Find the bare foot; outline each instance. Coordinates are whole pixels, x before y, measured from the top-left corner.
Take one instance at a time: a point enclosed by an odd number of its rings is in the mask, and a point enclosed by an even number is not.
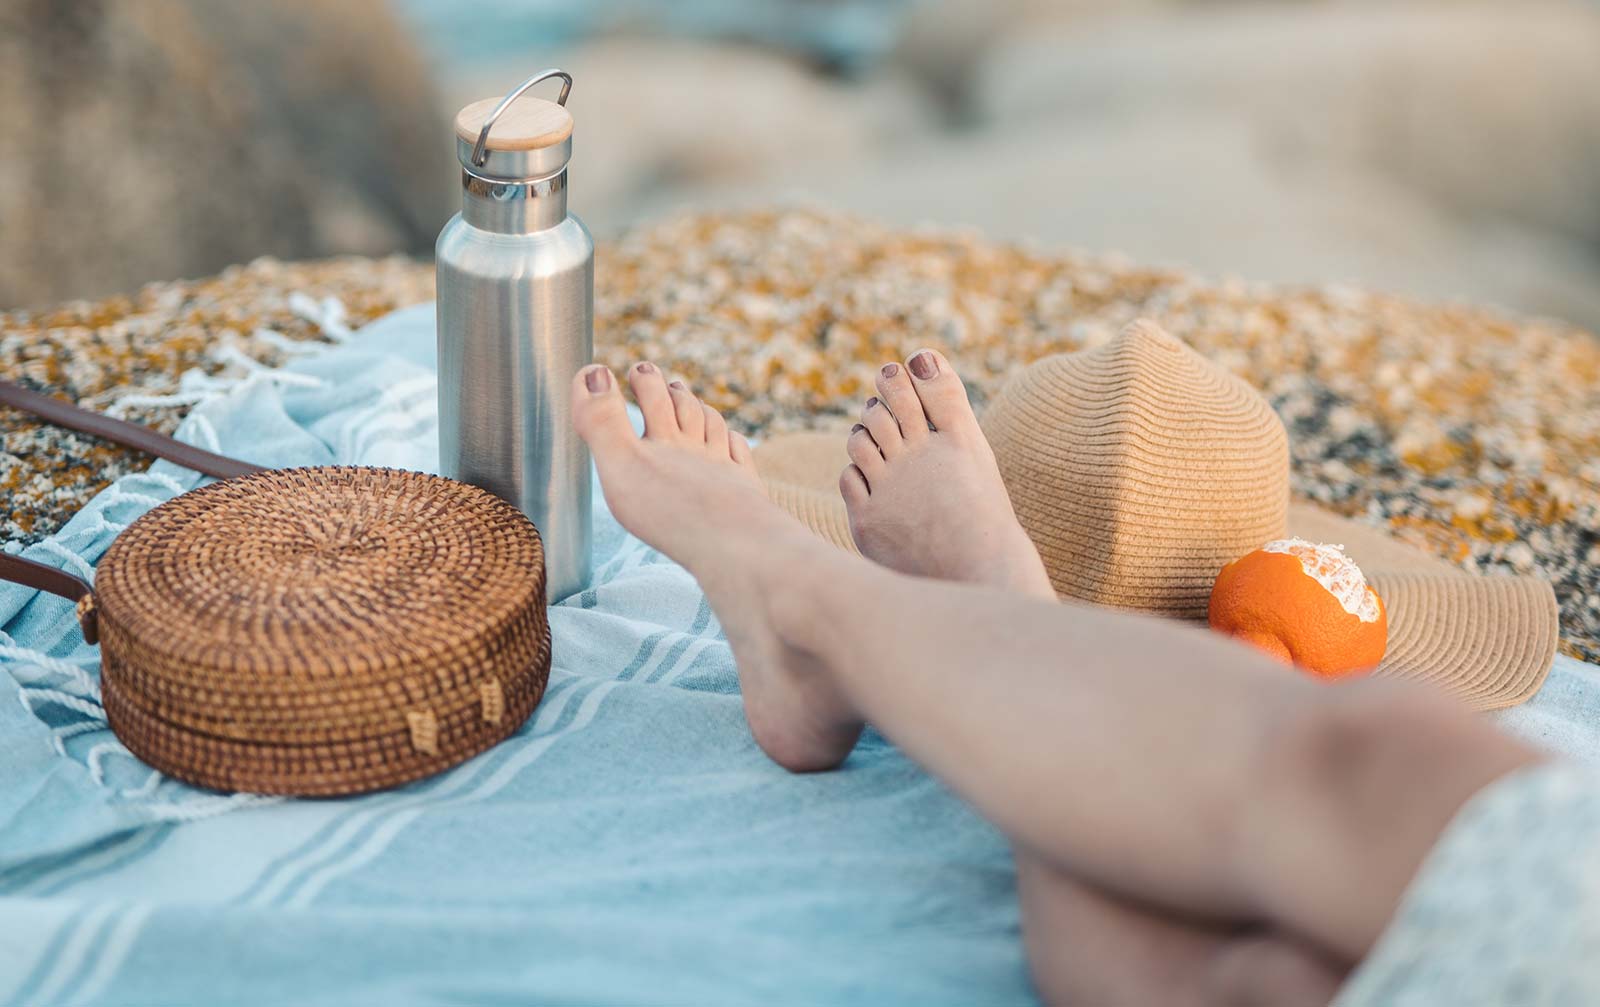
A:
[[[991,450],[972,411],[963,384],[946,359],[933,350],[921,350],[903,366],[891,363],[881,367],[876,378],[877,396],[868,399],[846,445],[852,462],[841,475],[840,488],[847,506],[853,538],[863,555],[895,570],[919,576],[981,584],[1054,599],[1055,595],[1039,554],[1017,519]]]
[[[684,565],[701,584],[729,639],[737,662],[747,719],[758,745],[778,763],[796,772],[833,768],[849,754],[862,728],[861,721],[808,658],[783,645],[772,621],[772,603],[793,585],[785,582],[791,572],[811,568],[816,553],[842,555],[819,541],[768,499],[756,474],[748,443],[680,382],[667,383],[657,367],[645,361],[631,368],[627,377],[646,424],[643,438],[634,434],[621,393],[609,369],[595,364],[573,378],[573,423],[593,454],[608,504],[619,522],[632,533]]]

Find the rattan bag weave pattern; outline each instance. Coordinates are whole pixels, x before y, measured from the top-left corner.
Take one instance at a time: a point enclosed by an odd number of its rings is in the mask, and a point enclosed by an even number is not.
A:
[[[101,695],[109,726],[132,753],[174,778],[216,789],[307,796],[351,794],[398,785],[447,769],[503,740],[525,722],[545,692],[551,657],[542,541],[523,513],[487,491],[438,476],[383,468],[325,467],[261,470],[163,439],[150,448],[199,471],[240,474],[178,496],[146,512],[116,538],[97,566],[94,585],[19,557],[0,556],[0,575],[75,599],[85,638],[101,645]],[[61,421],[117,439],[161,437],[60,405]],[[35,403],[10,391],[15,404],[32,409]]]
[[[102,694],[110,726],[129,749],[158,769],[201,786],[268,793],[335,794],[386,787],[432,774],[484,750],[513,732],[530,714],[543,692],[549,670],[550,636],[545,614],[541,542],[523,514],[487,492],[439,477],[380,468],[310,468],[273,471],[217,483],[174,499],[141,517],[113,543],[98,567],[93,607],[102,649]]]

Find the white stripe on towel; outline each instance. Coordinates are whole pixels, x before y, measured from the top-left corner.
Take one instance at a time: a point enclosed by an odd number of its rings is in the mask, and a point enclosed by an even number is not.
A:
[[[352,813],[336,830],[323,841],[302,852],[282,867],[271,881],[256,891],[246,904],[254,906],[269,905],[300,883],[302,876],[313,872],[321,865],[334,859],[345,846],[353,841],[372,820],[390,811],[425,803],[470,785],[484,769],[480,765],[477,772],[463,768],[423,793],[399,796],[381,803],[371,802]],[[575,694],[574,684],[536,709],[536,716],[548,718],[552,724]]]
[[[72,992],[71,1002],[77,1004],[91,1002],[101,994],[114,978],[125,960],[145,922],[152,915],[154,907],[149,905],[136,905],[129,909],[117,923],[99,949],[100,955],[80,987]]]
[[[40,985],[32,992],[31,1003],[42,1004],[54,1003],[67,985],[80,974],[80,966],[92,950],[91,944],[103,921],[110,917],[117,908],[116,904],[107,902],[93,906],[73,927],[72,932]]]
[[[668,685],[674,682],[690,669],[701,654],[710,647],[725,642],[714,636],[698,637],[695,642],[686,650],[672,669],[657,679],[656,684]]]
[[[604,698],[618,683],[614,681],[601,681],[585,697],[573,721],[563,728],[529,742],[474,791],[401,813],[373,832],[366,842],[339,861],[329,864],[307,879],[305,885],[284,903],[289,908],[306,908],[328,884],[374,860],[410,822],[427,810],[477,801],[492,795],[507,785],[561,738],[586,728],[593,720]]]

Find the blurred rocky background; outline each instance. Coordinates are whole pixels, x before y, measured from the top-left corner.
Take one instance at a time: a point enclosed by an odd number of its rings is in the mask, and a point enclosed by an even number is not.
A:
[[[263,255],[296,258],[342,252],[426,251],[451,206],[441,180],[451,177],[453,160],[438,94],[413,31],[383,0],[276,0],[238,4],[205,0],[0,0],[0,309],[121,293],[149,280],[203,275]]]
[[[557,64],[575,73],[572,205],[601,237],[648,217],[687,208],[802,202],[845,208],[891,223],[973,227],[990,235],[1187,265],[1214,276],[1322,284],[1342,281],[1425,298],[1491,303],[1600,327],[1600,4],[1590,0],[724,0],[363,0],[218,3],[213,0],[0,0],[0,309],[117,292],[151,279],[203,274],[265,254],[293,258],[400,250],[425,256],[458,196],[448,115],[466,101],[502,92],[533,70]]]

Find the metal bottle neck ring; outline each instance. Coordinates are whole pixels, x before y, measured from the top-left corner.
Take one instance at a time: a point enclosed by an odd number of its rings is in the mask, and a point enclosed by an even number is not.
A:
[[[529,77],[501,99],[485,118],[473,141],[457,135],[458,158],[462,166],[463,220],[481,229],[501,233],[529,233],[555,226],[567,217],[566,202],[567,165],[571,156],[570,116],[566,134],[560,142],[532,149],[492,149],[488,144],[491,131],[502,113],[535,84],[557,76],[564,81],[557,104],[565,106],[573,81],[567,72],[552,68]]]
[[[529,233],[557,226],[567,217],[567,170],[563,167],[554,174],[541,178],[522,180],[508,180],[483,177],[463,168],[463,220],[483,230],[508,234]]]

